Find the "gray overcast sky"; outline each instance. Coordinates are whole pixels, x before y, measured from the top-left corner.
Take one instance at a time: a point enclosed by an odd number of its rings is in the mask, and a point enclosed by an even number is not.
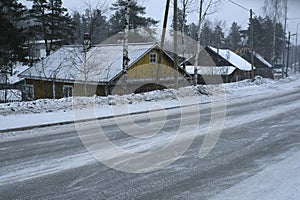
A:
[[[221,0],[221,3],[216,13],[208,17],[212,21],[216,20],[214,19],[226,21],[227,27],[230,27],[231,23],[235,21],[244,28],[246,28],[248,23],[249,17],[249,12],[231,3],[227,0]],[[166,0],[138,0],[138,2],[147,8],[147,16],[155,18],[157,20],[162,21],[165,5]],[[235,2],[245,7],[253,10],[258,15],[262,15],[263,13],[261,9],[264,3],[264,0],[232,0]],[[99,0],[63,0],[64,6],[70,11],[79,10],[77,11],[82,11],[85,6],[84,2],[96,2]],[[288,0],[288,18],[300,18],[300,0]],[[297,33],[296,26],[300,23],[300,19],[295,20],[288,20],[288,30],[293,33]],[[195,12],[190,14],[189,22],[197,22],[197,15],[199,15]],[[21,0],[22,3],[26,2],[26,0]],[[299,26],[299,34],[300,32],[300,24]],[[107,2],[113,2],[112,0]]]

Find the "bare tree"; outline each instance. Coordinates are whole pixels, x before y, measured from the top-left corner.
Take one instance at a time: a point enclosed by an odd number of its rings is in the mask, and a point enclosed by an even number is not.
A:
[[[216,9],[220,2],[220,0],[200,0],[199,16],[198,21],[198,31],[197,44],[197,48],[195,60],[194,77],[194,85],[197,85],[197,80],[198,72],[197,67],[199,64],[199,54],[201,50],[200,37],[201,39],[201,30],[202,24],[206,17],[207,16],[212,14],[216,12]]]
[[[100,66],[99,68],[99,63],[97,57],[97,55],[101,55],[100,48],[96,48],[96,49],[88,51],[89,52],[76,51],[76,49],[75,49],[70,53],[74,56],[73,60],[77,62],[72,63],[77,72],[73,78],[78,82],[83,82],[84,96],[88,96],[88,86],[89,84],[94,82],[94,83],[98,81],[99,77],[102,73]],[[78,84],[81,85],[81,84],[82,83]]]
[[[85,96],[94,95],[96,91],[98,83],[108,83],[122,70],[120,65],[117,63],[121,62],[119,55],[121,49],[120,45],[116,50],[115,48],[109,49],[116,45],[99,45],[89,48],[87,52],[83,51],[81,46],[76,46],[76,48],[70,48],[68,55],[69,65],[72,66],[72,71],[74,71],[72,78],[75,82],[76,95],[81,96]],[[108,93],[108,88],[105,88],[106,95]]]
[[[189,12],[190,13],[192,10],[192,8],[195,2],[195,0],[180,0],[182,12],[182,19],[181,30],[182,36],[181,34],[182,46],[182,57],[185,57],[186,49],[185,41],[186,23],[186,18]],[[185,61],[183,64],[183,68],[185,69]]]

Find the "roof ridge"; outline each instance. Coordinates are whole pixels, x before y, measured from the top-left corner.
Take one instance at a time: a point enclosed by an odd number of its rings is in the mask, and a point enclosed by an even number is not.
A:
[[[96,47],[107,46],[123,46],[123,43],[119,43],[115,44],[100,44],[92,45]],[[137,45],[135,46],[140,45],[142,45],[140,46],[145,45],[154,45],[157,43],[151,42],[147,42],[143,43],[128,43],[128,45]]]

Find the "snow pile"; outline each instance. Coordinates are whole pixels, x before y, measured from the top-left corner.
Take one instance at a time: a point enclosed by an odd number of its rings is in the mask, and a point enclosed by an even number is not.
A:
[[[277,82],[271,79],[263,78],[260,76],[256,76],[253,81],[249,79],[238,82],[231,83],[225,84],[226,90],[237,89],[237,88],[250,87],[262,85],[267,84],[269,84],[271,85]],[[285,83],[288,80],[284,80]]]
[[[261,85],[270,83],[273,81],[270,79],[266,79],[260,76],[256,76],[252,82],[257,85]]]
[[[70,111],[74,109],[85,109],[95,105],[97,107],[112,105],[135,104],[143,102],[149,102],[165,100],[167,101],[187,97],[209,95],[208,90],[206,86],[188,86],[177,90],[173,89],[167,89],[159,91],[155,91],[139,94],[132,94],[120,96],[116,95],[115,96],[101,97],[97,96],[89,97],[78,97],[58,99],[42,99],[34,101],[28,102],[14,102],[10,103],[0,104],[0,115],[4,116],[14,114],[27,114],[44,113],[61,112],[65,112]]]

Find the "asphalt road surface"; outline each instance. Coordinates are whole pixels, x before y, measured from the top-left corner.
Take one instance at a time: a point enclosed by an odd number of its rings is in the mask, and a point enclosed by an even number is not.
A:
[[[228,101],[225,127],[214,149],[203,159],[199,159],[199,150],[204,139],[204,134],[211,119],[211,111],[208,105],[201,107],[201,115],[199,125],[199,133],[188,150],[176,161],[163,169],[145,173],[127,173],[110,168],[95,159],[85,147],[79,137],[75,127],[68,125],[57,127],[53,130],[43,128],[21,133],[13,133],[18,136],[8,137],[0,140],[0,200],[19,199],[140,199],[146,200],[159,199],[208,199],[227,189],[256,174],[269,164],[277,162],[290,151],[300,151],[300,89],[268,96]],[[168,112],[167,120],[157,139],[141,142],[143,140],[130,137],[123,132],[113,120],[105,120],[100,123],[105,133],[110,140],[117,145],[146,151],[160,148],[166,144],[166,139],[172,139],[172,135],[178,128],[183,116],[178,109]],[[150,120],[145,116],[134,116],[136,123],[144,127]],[[193,124],[199,113],[191,110],[187,115]],[[86,126],[86,133],[98,132],[92,127]]]

